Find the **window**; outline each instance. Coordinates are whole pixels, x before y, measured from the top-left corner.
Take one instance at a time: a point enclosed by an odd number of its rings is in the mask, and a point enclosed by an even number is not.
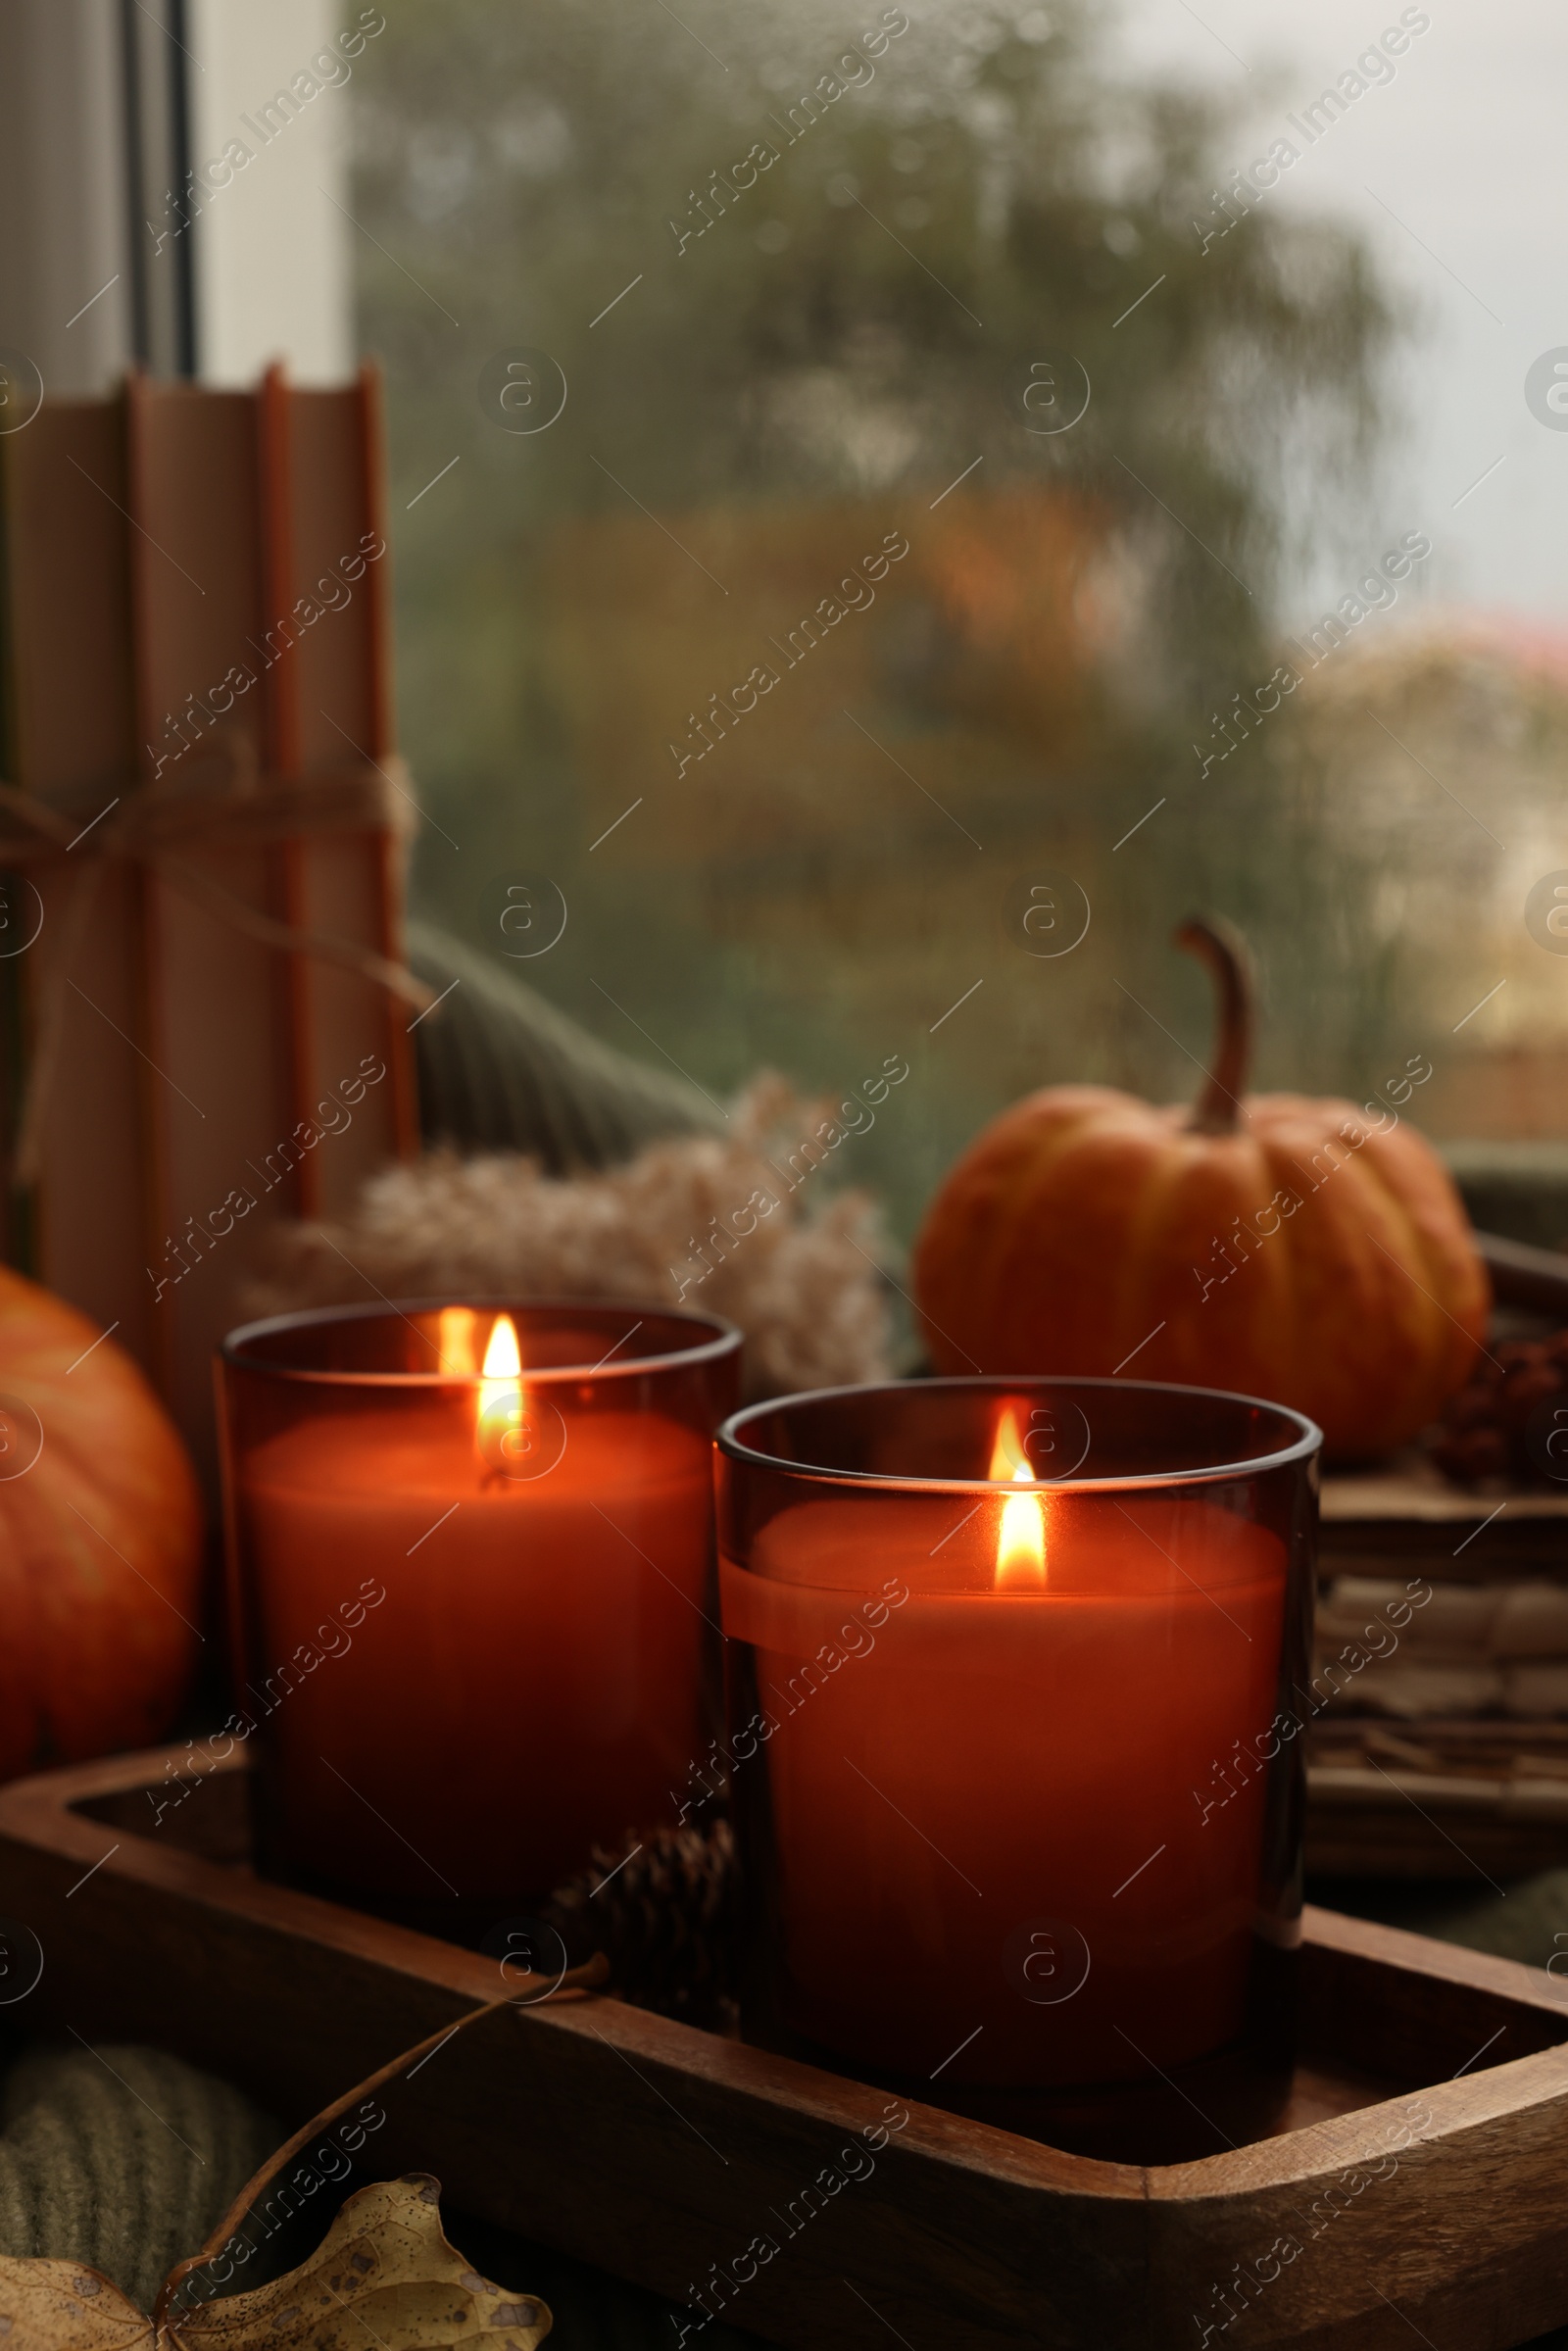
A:
[[[570,909],[560,943],[516,970],[611,1042],[674,1062],[719,1099],[764,1062],[829,1090],[905,1053],[918,1081],[857,1150],[903,1230],[974,1125],[1031,1085],[1076,1077],[1185,1096],[1208,1044],[1202,982],[1168,947],[1185,912],[1217,906],[1250,935],[1264,981],[1259,1081],[1360,1098],[1420,1052],[1436,1069],[1421,1123],[1449,1136],[1568,1131],[1556,900],[1524,917],[1530,889],[1552,872],[1564,714],[1558,650],[1457,608],[1470,578],[1509,603],[1508,555],[1534,499],[1552,495],[1556,376],[1523,396],[1494,268],[1504,203],[1445,132],[1481,38],[1414,7],[1259,30],[1236,9],[1173,30],[1147,0],[1111,34],[1076,6],[663,8],[460,0],[391,14],[354,82],[360,338],[387,367],[405,740],[431,814],[416,863],[419,905],[494,950],[508,885],[543,877]],[[1560,595],[1533,558],[1522,602]]]

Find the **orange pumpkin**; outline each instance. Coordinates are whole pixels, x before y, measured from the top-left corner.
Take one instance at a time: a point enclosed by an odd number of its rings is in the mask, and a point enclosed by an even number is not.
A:
[[[133,1361],[77,1311],[20,1275],[0,1267],[0,1778],[156,1739],[177,1713],[194,1663],[201,1557],[201,1513],[195,1478],[179,1437]]]
[[[1486,1328],[1491,1287],[1451,1178],[1391,1099],[1365,1104],[1274,1094],[1241,1100],[1250,1050],[1250,994],[1245,949],[1233,932],[1192,921],[1175,938],[1209,963],[1221,990],[1220,1035],[1212,1072],[1195,1107],[1154,1107],[1124,1093],[1094,1085],[1051,1087],[1023,1100],[983,1130],[938,1190],[915,1246],[914,1292],[932,1362],[943,1372],[1111,1374],[1241,1391],[1294,1406],[1319,1423],[1331,1457],[1373,1458],[1411,1439],[1465,1380]],[[1414,1081],[1407,1074],[1387,1090],[1407,1100]]]

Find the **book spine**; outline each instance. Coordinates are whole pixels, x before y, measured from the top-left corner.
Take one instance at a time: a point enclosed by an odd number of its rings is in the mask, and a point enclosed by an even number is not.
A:
[[[296,780],[303,772],[299,657],[283,626],[293,603],[294,557],[291,402],[284,368],[276,363],[268,369],[258,395],[260,511],[264,612],[270,615],[268,649],[276,640],[281,647],[263,678],[266,749],[270,765],[279,776]],[[314,1053],[310,973],[301,955],[282,955],[287,1052],[294,1127],[309,1117],[320,1076]],[[308,850],[300,842],[287,842],[274,853],[272,862],[285,920],[294,930],[307,927],[309,916]],[[321,1212],[321,1184],[315,1156],[300,1161],[295,1179],[298,1212],[313,1217]]]

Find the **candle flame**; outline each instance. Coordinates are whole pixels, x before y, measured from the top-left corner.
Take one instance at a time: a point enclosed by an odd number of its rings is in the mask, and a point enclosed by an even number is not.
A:
[[[1038,1494],[1010,1494],[1002,1507],[994,1584],[997,1590],[1044,1590],[1047,1580],[1044,1504]],[[1018,1432],[1016,1416],[1011,1406],[1004,1408],[999,1420],[987,1476],[994,1482],[1030,1483],[1034,1475]]]
[[[521,1370],[520,1348],[514,1324],[509,1315],[499,1315],[492,1328],[483,1362],[483,1376],[486,1381],[517,1381]]]
[[[520,1350],[516,1330],[511,1317],[504,1314],[495,1318],[485,1350],[476,1418],[476,1444],[481,1462],[488,1469],[505,1471],[521,1458],[524,1407]]]
[[[476,1336],[478,1316],[472,1308],[462,1306],[441,1308],[438,1319],[438,1354],[442,1374],[470,1378],[477,1372]]]

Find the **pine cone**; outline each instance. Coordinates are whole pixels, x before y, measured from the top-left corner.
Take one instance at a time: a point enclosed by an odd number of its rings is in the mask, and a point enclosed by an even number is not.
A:
[[[1562,1483],[1568,1474],[1568,1458],[1564,1458],[1563,1431],[1568,1428],[1568,1335],[1567,1331],[1541,1342],[1510,1342],[1499,1345],[1463,1391],[1450,1400],[1439,1429],[1430,1441],[1430,1454],[1439,1468],[1457,1484],[1471,1485],[1501,1475],[1524,1485]]]
[[[556,1891],[542,1915],[563,1936],[573,1965],[601,1950],[611,1962],[611,1987],[629,2002],[693,2025],[710,2028],[726,2024],[732,2011],[734,1984],[732,1947],[735,1846],[729,1823],[721,1819],[706,1832],[693,1827],[654,1831],[619,1854],[594,1848],[592,1869]]]

